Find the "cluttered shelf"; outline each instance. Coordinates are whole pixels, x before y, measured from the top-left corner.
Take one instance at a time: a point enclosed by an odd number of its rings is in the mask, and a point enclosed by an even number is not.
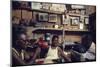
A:
[[[63,14],[63,12],[58,11],[54,11],[41,9],[35,9],[27,8],[23,8],[19,7],[21,8],[17,8],[13,10],[22,10],[35,11],[48,13],[59,14]]]
[[[89,17],[88,15],[77,14],[73,13],[68,13],[68,15],[73,16],[78,16]]]
[[[68,29],[70,30],[66,29],[65,30],[61,29],[49,28],[38,28],[40,27],[36,28],[32,27],[27,27],[28,30],[31,30],[31,32],[36,33],[46,33],[57,34],[62,35],[64,31],[65,34],[72,34],[81,35],[87,33],[87,34],[90,33],[89,30],[83,30],[78,29],[76,30],[77,29],[73,30]]]
[[[59,14],[63,14],[63,12],[57,11],[48,10],[40,9],[35,9],[27,8],[23,8],[19,7],[21,8],[17,8],[13,10],[25,10],[32,11],[43,12],[48,13]],[[68,15],[77,16],[81,16],[88,17],[88,15],[77,14],[73,13],[68,13]]]
[[[86,29],[87,30],[83,29],[84,30],[78,29],[66,29],[58,28],[60,29],[52,28],[33,28],[34,31],[43,30],[49,30],[60,31],[64,31],[62,30],[67,31],[74,31],[79,32],[77,31],[84,32],[88,32],[90,30]]]

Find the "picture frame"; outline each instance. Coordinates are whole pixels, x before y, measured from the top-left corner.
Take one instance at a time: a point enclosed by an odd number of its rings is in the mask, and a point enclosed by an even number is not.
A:
[[[57,15],[55,14],[49,14],[49,22],[57,22]]]
[[[71,16],[70,19],[72,27],[73,26],[77,26],[78,25],[80,21],[80,17],[78,16]]]
[[[29,2],[23,1],[21,2],[20,3],[20,7],[23,8],[31,8],[31,3]]]
[[[43,22],[41,21],[48,22],[48,13],[39,13],[38,16],[38,21],[40,21]]]
[[[46,10],[50,10],[50,8],[52,5],[53,4],[47,3],[42,3],[42,9]]]
[[[35,2],[31,2],[31,9],[35,9],[40,10],[42,7],[41,3]]]
[[[56,64],[55,67],[58,64],[68,64],[84,62],[96,62],[97,57],[96,54],[97,54],[96,49],[96,22],[96,13],[97,13],[96,9],[96,5],[92,5],[84,4],[85,5],[79,4],[73,4],[52,2],[46,2],[40,1],[42,2],[34,1],[25,1],[26,3],[24,4],[23,5],[24,8],[22,8],[18,2],[22,2],[21,0],[17,1],[13,0],[10,2],[13,4],[9,7],[13,8],[10,13],[11,15],[9,19],[10,21],[11,19],[11,26],[10,26],[12,30],[10,31],[11,33],[11,44],[10,48],[11,52],[11,60],[7,60],[12,62],[11,63],[10,65],[13,67],[29,66],[42,65],[47,65]],[[27,7],[26,2],[27,3],[31,3],[32,7],[33,8],[28,8],[24,6],[25,4]],[[81,10],[84,10],[81,6],[82,5],[86,10],[86,14],[84,14],[84,11],[81,15]],[[61,48],[62,54],[59,54],[57,47]],[[50,9],[47,5],[50,3],[52,8],[51,11]],[[72,10],[71,6],[72,4],[74,8]],[[93,46],[93,50],[89,49],[92,47],[90,46]],[[48,53],[48,49],[51,49],[51,53],[50,50]],[[67,10],[64,10],[64,6],[65,8]],[[83,46],[79,46],[82,44],[83,44]],[[88,48],[85,49],[85,47],[89,47]],[[42,3],[44,3],[43,7],[42,4]],[[91,41],[91,45],[90,43]],[[3,57],[2,59],[4,59]],[[80,63],[79,65],[81,65]],[[6,18],[5,19],[6,21]],[[85,44],[87,45],[84,45]],[[88,45],[89,43],[89,46]],[[72,48],[73,47],[75,48]],[[47,55],[48,54],[50,55]],[[84,64],[85,66],[85,63]]]
[[[84,9],[81,10],[81,15],[85,15],[86,14],[86,10]]]

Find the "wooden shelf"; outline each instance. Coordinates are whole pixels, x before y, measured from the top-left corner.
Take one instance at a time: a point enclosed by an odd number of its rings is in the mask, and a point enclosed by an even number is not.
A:
[[[35,33],[39,34],[38,33],[40,34],[41,33],[45,34],[43,33],[48,33],[60,35],[66,36],[64,35],[80,35],[87,34],[91,33],[87,30],[78,30],[80,29],[76,30],[68,30],[64,29],[66,30],[60,29],[48,28],[33,28],[32,32]]]
[[[43,12],[56,14],[62,14],[62,12],[56,11],[44,10],[43,9],[39,10],[33,9],[33,11]]]
[[[58,14],[62,14],[64,12],[54,11],[41,9],[37,9],[25,8],[16,8],[15,10],[19,9],[20,10],[24,10],[35,11],[48,13]]]
[[[23,10],[35,11],[48,13],[59,14],[63,14],[63,12],[58,11],[54,11],[41,9],[37,9],[25,8],[17,8],[14,10],[18,9]],[[70,15],[77,16],[81,16],[88,17],[88,15],[77,14],[73,13],[67,13]]]
[[[59,29],[53,28],[34,28],[34,30],[52,30],[63,31],[63,29]],[[88,32],[88,30],[83,30],[79,29],[73,30],[75,29],[72,30],[68,29],[64,29],[66,31],[73,31],[78,32],[76,31],[84,32]]]
[[[82,30],[81,29],[77,29],[73,30],[75,29],[69,30],[71,29],[67,30],[69,29],[65,30],[66,31],[81,31],[85,32],[86,31],[86,32],[90,30],[85,30],[86,29]]]
[[[88,15],[77,14],[73,13],[69,13],[68,15],[76,16],[80,16],[89,17]]]

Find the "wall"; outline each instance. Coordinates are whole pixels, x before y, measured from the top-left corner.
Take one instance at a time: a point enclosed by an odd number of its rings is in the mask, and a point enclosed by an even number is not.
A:
[[[35,21],[36,21],[36,15],[38,14],[38,12],[34,12],[33,13],[31,11],[27,11],[27,10],[22,10],[22,14],[21,14],[21,10],[14,10],[12,11],[12,16],[15,16],[18,17],[20,20],[21,18],[30,20],[31,19],[34,18]],[[70,35],[65,35],[65,41],[74,41],[74,42],[77,41],[77,42],[80,42],[81,41],[81,36],[80,35],[72,35],[70,34]],[[36,39],[44,35],[43,34],[38,34],[37,35],[32,33],[33,30],[35,29],[31,27],[27,28],[27,32],[29,39],[35,38]],[[61,19],[60,16],[57,16],[57,22],[56,23],[50,23],[50,22],[41,22],[41,25],[45,26],[45,27],[53,27],[54,24],[58,24],[58,25],[61,25]],[[91,6],[87,7],[86,11],[87,11],[87,14],[90,14],[96,11],[95,10],[96,8],[95,7],[91,7]],[[73,27],[73,28],[78,26],[70,26],[70,24],[67,25],[65,25],[65,28],[70,28]],[[62,40],[62,36],[60,35],[60,40]],[[32,15],[33,14],[33,15]],[[60,42],[61,42],[61,41]]]

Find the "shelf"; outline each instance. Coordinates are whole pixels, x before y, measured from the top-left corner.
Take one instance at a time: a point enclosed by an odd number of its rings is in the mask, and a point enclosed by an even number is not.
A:
[[[73,13],[69,13],[68,15],[75,16],[79,16],[90,17],[87,15],[77,14]]]
[[[36,11],[49,13],[58,14],[62,14],[62,12],[56,11],[44,10],[43,9],[39,10],[33,9],[33,11]]]
[[[35,11],[48,13],[59,14],[63,14],[63,12],[58,11],[54,11],[41,9],[37,9],[25,8],[17,8],[14,10],[18,9],[23,10]],[[77,14],[73,13],[68,13],[68,15],[79,16],[89,17],[88,16],[88,15]]]
[[[65,30],[66,31],[74,31],[78,32],[76,31],[84,32],[88,32],[88,30],[83,30],[79,29],[73,30],[75,29],[71,30],[67,30],[69,29]]]
[[[32,32],[35,33],[44,33],[42,34],[47,33],[56,34],[61,35],[65,34],[66,35],[78,35],[89,34],[89,31],[87,30],[66,30],[66,28],[63,34],[63,29],[59,29],[49,28],[34,28]]]
[[[20,10],[24,10],[35,11],[48,13],[58,14],[62,14],[64,12],[54,11],[47,10],[41,9],[37,9],[25,8],[17,8],[14,10],[19,9]]]
[[[62,31],[63,29],[59,29],[53,28],[34,28],[34,30],[55,30]],[[78,29],[74,30],[75,29],[72,30],[68,29],[64,29],[65,31],[77,31],[75,32],[79,31],[83,31],[84,32],[89,30],[82,30]]]

